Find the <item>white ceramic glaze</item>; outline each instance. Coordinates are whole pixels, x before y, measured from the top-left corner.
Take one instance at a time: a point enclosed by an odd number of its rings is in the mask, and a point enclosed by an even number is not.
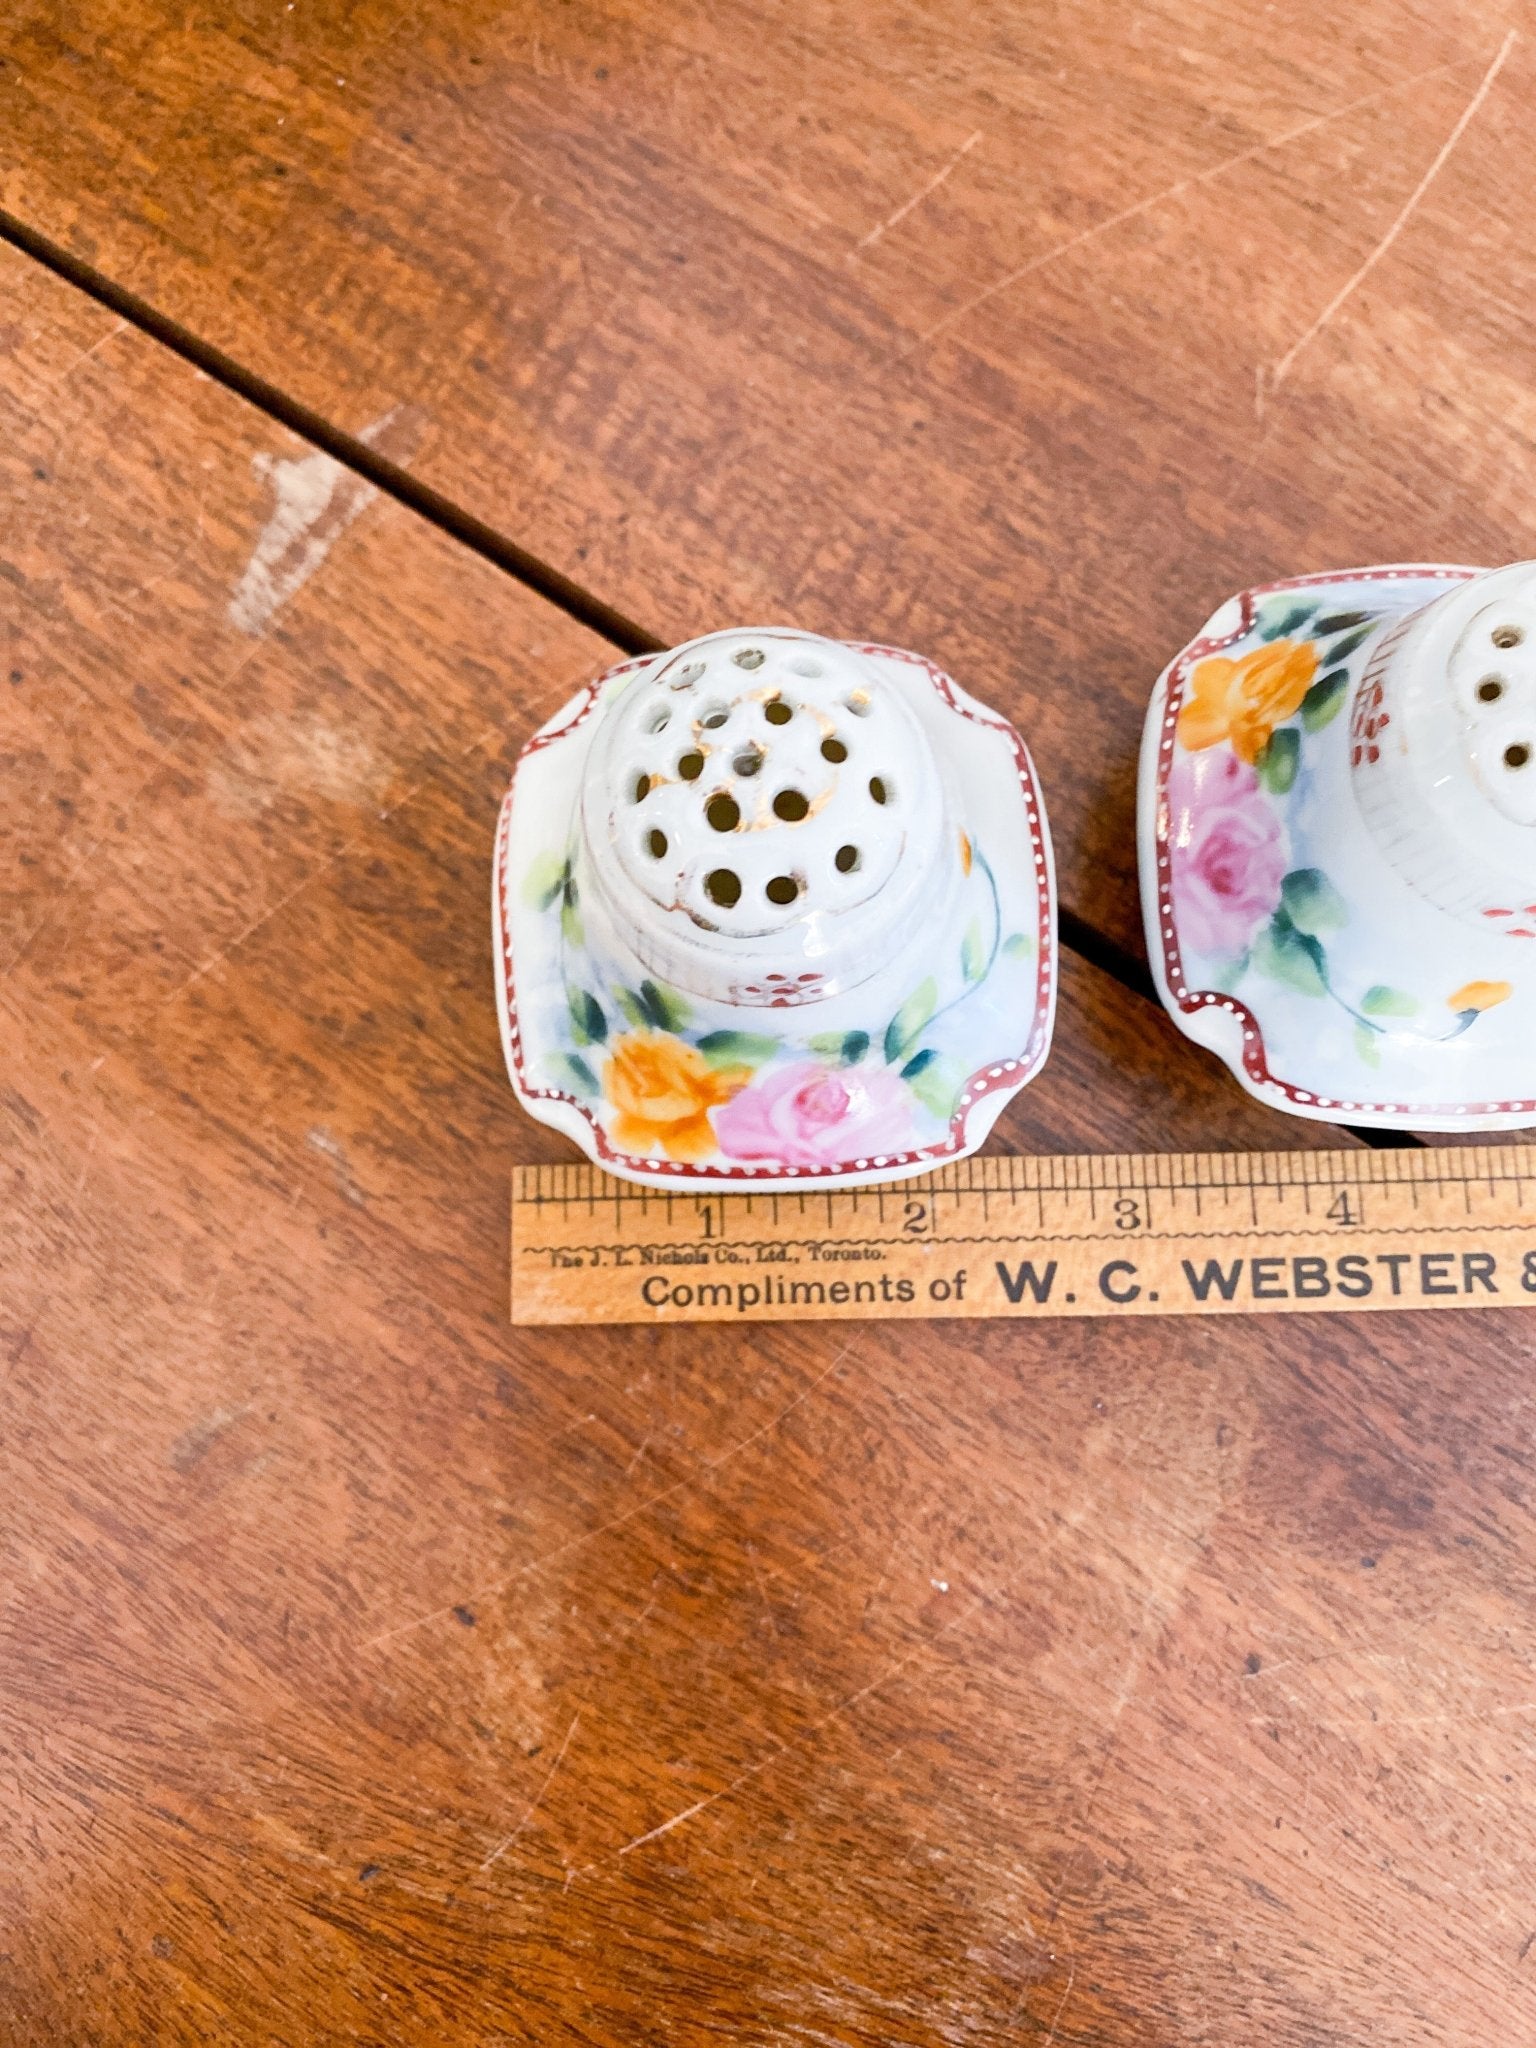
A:
[[[841,1186],[902,1177],[972,1151],[1048,1053],[1055,999],[1054,888],[1046,817],[1020,737],[920,656],[775,628],[729,630],[617,667],[576,696],[525,748],[498,830],[494,893],[498,995],[509,1073],[522,1104],[616,1174],[639,1181]]]
[[[1332,1122],[1426,1130],[1513,1129],[1536,1125],[1536,565],[1491,572],[1446,565],[1377,567],[1268,585],[1230,599],[1158,680],[1143,742],[1138,810],[1143,903],[1154,976],[1165,1004],[1184,1032],[1220,1055],[1251,1094],[1283,1110]]]

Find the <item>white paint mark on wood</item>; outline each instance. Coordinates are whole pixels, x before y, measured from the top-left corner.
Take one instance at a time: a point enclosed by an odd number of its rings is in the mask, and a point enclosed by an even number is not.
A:
[[[317,451],[299,458],[282,458],[262,452],[253,458],[252,469],[270,485],[275,503],[230,600],[228,614],[235,627],[254,636],[263,633],[277,611],[303,587],[322,565],[337,539],[366,509],[378,493],[372,485],[330,455]],[[359,438],[372,443],[393,423],[394,409],[363,430]]]
[[[309,1147],[331,1160],[335,1170],[337,1188],[344,1198],[354,1206],[366,1206],[366,1198],[352,1174],[344,1147],[330,1132],[322,1127],[315,1127],[308,1132],[306,1141]]]

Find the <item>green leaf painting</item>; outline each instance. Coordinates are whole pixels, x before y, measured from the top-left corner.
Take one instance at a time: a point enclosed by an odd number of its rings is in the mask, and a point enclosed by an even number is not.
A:
[[[1011,959],[1033,957],[1036,950],[1036,942],[1031,936],[1016,931],[1005,939],[1001,949],[1004,956]]]
[[[808,1049],[821,1058],[836,1060],[845,1065],[851,1065],[863,1058],[869,1047],[870,1037],[864,1030],[844,1033],[838,1032],[818,1034],[807,1040]]]
[[[1283,602],[1262,607],[1258,617],[1258,627],[1260,638],[1266,641],[1277,639],[1298,632],[1312,617],[1316,607],[1310,603],[1298,604]]]
[[[534,859],[525,875],[522,894],[525,902],[541,910],[550,908],[566,883],[568,863],[563,855],[547,852]]]
[[[1343,900],[1320,869],[1294,869],[1284,877],[1281,887],[1283,912],[1299,933],[1317,935],[1341,928],[1347,920],[1348,912]]]
[[[1365,1023],[1357,1023],[1354,1030],[1354,1044],[1357,1055],[1370,1068],[1379,1068],[1382,1060],[1378,1033]]]
[[[566,1053],[558,1056],[555,1063],[567,1084],[573,1085],[579,1094],[596,1096],[600,1090],[595,1073],[580,1055]]]
[[[1374,1018],[1400,1018],[1414,1015],[1420,1007],[1416,998],[1389,985],[1377,984],[1366,991],[1360,1002],[1360,1009],[1366,1016]]]
[[[1334,663],[1343,662],[1363,644],[1373,630],[1373,626],[1368,624],[1349,633],[1342,639],[1338,641],[1328,650],[1327,659]]]
[[[578,908],[578,891],[574,876],[567,865],[561,888],[561,934],[569,945],[579,948],[584,942],[584,931]]]
[[[1252,962],[1254,969],[1308,997],[1324,997],[1328,992],[1324,953],[1318,941],[1295,926],[1282,909],[1276,913],[1254,944]]]
[[[712,1068],[720,1069],[744,1066],[755,1068],[773,1057],[779,1050],[779,1041],[771,1037],[730,1029],[722,1029],[707,1034],[697,1039],[697,1047]]]
[[[573,1035],[578,1045],[588,1045],[606,1040],[608,1027],[605,1014],[596,999],[585,990],[573,988],[568,991],[568,1003]]]
[[[648,979],[641,982],[640,1000],[648,1020],[658,1029],[675,1033],[681,1031],[688,1021],[691,1012],[681,996]]]
[[[966,983],[974,983],[980,979],[985,970],[986,954],[979,922],[973,920],[967,928],[962,941],[961,952],[962,972]]]
[[[1316,732],[1329,724],[1342,708],[1347,694],[1348,671],[1340,668],[1331,671],[1313,684],[1304,697],[1301,708],[1302,723],[1308,732]]]
[[[1300,736],[1293,726],[1275,729],[1258,758],[1257,771],[1264,786],[1276,795],[1286,794],[1295,783],[1300,761]]]
[[[627,1021],[636,1030],[658,1030],[676,1034],[684,1028],[691,1013],[687,1005],[680,996],[648,979],[642,982],[638,992],[620,986],[614,992],[615,998]]]
[[[947,1122],[953,1114],[962,1078],[959,1071],[950,1061],[926,1053],[918,1056],[922,1063],[912,1062],[903,1074],[917,1100],[935,1116]]]
[[[932,976],[926,978],[900,1008],[887,1027],[884,1037],[884,1054],[888,1063],[895,1064],[904,1058],[933,1015],[937,1000],[937,986]]]

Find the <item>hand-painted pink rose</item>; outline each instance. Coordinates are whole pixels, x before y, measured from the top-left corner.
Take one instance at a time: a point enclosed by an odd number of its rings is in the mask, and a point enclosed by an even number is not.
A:
[[[1281,901],[1281,884],[1289,863],[1286,836],[1281,822],[1260,791],[1255,770],[1224,748],[1177,758],[1168,782],[1168,840],[1175,919],[1182,948],[1204,956],[1226,960],[1240,956]]]
[[[715,1131],[722,1150],[735,1159],[798,1167],[832,1166],[908,1150],[914,1143],[910,1092],[896,1073],[887,1068],[836,1068],[808,1059],[767,1073],[714,1112]]]

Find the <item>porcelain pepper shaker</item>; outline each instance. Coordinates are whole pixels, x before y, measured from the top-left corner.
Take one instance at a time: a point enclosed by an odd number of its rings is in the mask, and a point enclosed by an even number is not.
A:
[[[1231,599],[1166,670],[1154,694],[1143,747],[1139,817],[1144,912],[1155,977],[1168,1010],[1189,1035],[1218,1053],[1253,1095],[1299,1115],[1376,1127],[1494,1130],[1536,1125],[1536,563],[1489,572],[1450,566],[1390,566],[1271,584]]]
[[[498,996],[509,1072],[520,1101],[616,1174],[643,1182],[837,1186],[900,1177],[971,1152],[1048,1054],[1055,998],[1054,888],[1047,826],[1028,753],[1016,733],[920,656],[777,628],[724,631],[618,667],[582,691],[526,747],[501,817],[493,882]]]

